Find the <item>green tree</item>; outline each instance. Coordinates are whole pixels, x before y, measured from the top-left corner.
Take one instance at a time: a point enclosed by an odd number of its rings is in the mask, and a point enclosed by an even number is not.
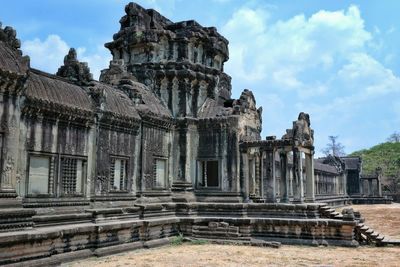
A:
[[[350,156],[359,156],[363,159],[362,168],[362,172],[365,174],[370,174],[375,172],[377,168],[381,168],[383,177],[384,178],[383,182],[386,186],[386,187],[390,192],[395,194],[400,192],[400,142],[386,142],[367,149],[362,150],[351,153]]]

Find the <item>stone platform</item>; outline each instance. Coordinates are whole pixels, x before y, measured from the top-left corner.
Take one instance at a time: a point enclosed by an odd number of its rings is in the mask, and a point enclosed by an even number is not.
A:
[[[325,245],[358,246],[353,234],[357,223],[354,219],[347,219],[342,216],[331,217],[328,211],[329,207],[324,204],[261,204],[253,203],[249,204],[239,203],[167,203],[159,204],[138,205],[131,208],[89,209],[84,213],[91,216],[91,222],[71,223],[65,220],[64,225],[58,220],[54,220],[57,224],[36,227],[28,230],[0,233],[0,265],[6,264],[14,266],[32,266],[55,265],[68,261],[91,256],[100,256],[140,248],[152,247],[170,243],[170,238],[180,234],[189,238],[229,242],[247,243],[251,244],[256,240],[263,242],[280,242],[284,244]]]
[[[382,197],[352,197],[352,204],[390,204],[394,201],[393,200],[392,198]]]

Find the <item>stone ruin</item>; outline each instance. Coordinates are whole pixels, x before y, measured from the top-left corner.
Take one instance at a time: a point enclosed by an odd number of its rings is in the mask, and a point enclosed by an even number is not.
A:
[[[113,58],[108,69],[103,70],[99,81],[94,80],[86,63],[79,62],[75,49],[70,49],[56,75],[31,68],[28,57],[22,55],[16,33],[11,27],[0,28],[0,264],[28,264],[35,267],[95,255],[99,256],[137,248],[167,244],[171,237],[181,234],[189,238],[238,243],[277,246],[281,243],[318,245],[323,244],[358,246],[355,234],[359,220],[352,213],[338,214],[324,203],[344,204],[350,201],[347,191],[347,173],[341,165],[314,161],[313,132],[308,114],[302,112],[292,126],[281,139],[271,136],[261,140],[262,108],[257,108],[254,94],[246,88],[237,100],[231,97],[231,77],[224,72],[224,64],[228,59],[228,41],[213,27],[203,27],[195,21],[172,22],[153,9],[145,9],[131,2],[125,9],[126,15],[120,20],[121,28],[105,46],[111,51]]]

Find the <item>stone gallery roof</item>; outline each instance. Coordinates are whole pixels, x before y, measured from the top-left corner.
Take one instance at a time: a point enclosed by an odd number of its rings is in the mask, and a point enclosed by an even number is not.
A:
[[[135,104],[135,108],[139,111],[140,115],[144,115],[145,114],[150,115],[154,115],[159,118],[172,118],[172,114],[162,103],[159,98],[156,97],[152,91],[143,84],[130,80],[121,80],[119,87],[121,89],[130,97]]]
[[[132,100],[123,92],[118,89],[99,82],[92,81],[90,89],[98,91],[102,91],[104,95],[104,102],[103,111],[108,112],[114,114],[114,117],[121,118],[127,118],[140,120],[140,117],[136,109]]]
[[[356,170],[360,169],[361,160],[360,157],[341,157],[341,161],[342,159],[345,163],[345,166],[346,170]]]
[[[314,170],[316,171],[328,173],[334,175],[338,175],[339,173],[339,172],[336,167],[328,164],[324,164],[321,160],[322,159],[314,159]],[[291,157],[289,157],[288,160],[288,164],[293,165],[293,161]],[[303,166],[305,166],[305,161],[303,158]]]
[[[314,169],[322,172],[331,173],[336,175],[339,174],[339,173],[336,167],[331,165],[322,163],[319,159],[315,159],[314,162]]]
[[[83,88],[68,82],[68,81],[59,77],[33,69],[31,69],[27,82],[27,88],[25,92],[27,98],[41,104],[45,109],[57,110],[61,107],[65,108],[70,111],[77,111],[87,113],[85,114],[92,113],[92,103],[89,96]]]
[[[25,74],[29,67],[28,59],[26,57],[22,57],[18,52],[18,51],[10,47],[9,46],[9,45],[2,41],[0,41],[0,69],[4,71],[7,71],[19,74]]]

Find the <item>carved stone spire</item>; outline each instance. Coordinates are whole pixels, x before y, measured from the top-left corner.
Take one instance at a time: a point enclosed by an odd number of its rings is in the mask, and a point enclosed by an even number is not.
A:
[[[13,27],[7,26],[3,29],[2,27],[2,23],[0,21],[0,41],[2,41],[6,43],[13,48],[17,50],[21,47],[21,43],[19,39],[16,38],[17,33],[15,32],[17,31],[12,28]],[[19,49],[19,51],[22,56],[22,53]]]
[[[56,75],[66,78],[70,80],[79,85],[89,85],[90,81],[92,81],[93,77],[88,66],[87,62],[79,62],[77,58],[77,54],[75,49],[71,48],[68,53],[64,58],[64,65],[59,68]]]
[[[17,32],[11,26],[7,26],[3,29],[1,21],[0,24],[0,42],[7,47],[11,49],[13,56],[14,60],[11,60],[8,65],[14,65],[14,68],[8,69],[9,71],[14,72],[25,73],[29,68],[30,62],[30,58],[27,56],[22,56],[22,51],[20,50],[21,44],[20,40],[17,37]],[[1,55],[4,61],[7,61],[5,54]],[[7,57],[11,56],[9,54]]]

